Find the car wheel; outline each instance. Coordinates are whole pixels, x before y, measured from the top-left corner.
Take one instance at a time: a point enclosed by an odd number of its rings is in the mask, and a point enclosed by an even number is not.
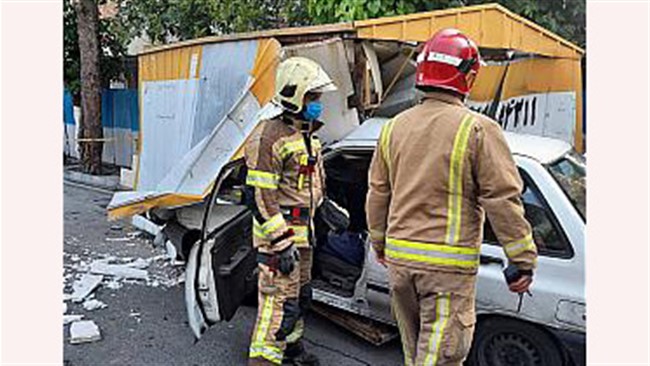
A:
[[[563,352],[550,334],[534,325],[517,320],[500,318],[489,318],[478,322],[471,351],[465,364],[469,366],[552,366],[563,365]]]

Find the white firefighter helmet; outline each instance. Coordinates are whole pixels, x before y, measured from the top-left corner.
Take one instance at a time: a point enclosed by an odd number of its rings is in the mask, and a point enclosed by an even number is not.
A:
[[[309,92],[319,92],[319,93],[338,90],[332,80],[319,64],[312,60],[302,57],[291,57],[281,62],[277,68],[275,93],[273,101],[285,110],[296,114],[302,110],[304,95]]]

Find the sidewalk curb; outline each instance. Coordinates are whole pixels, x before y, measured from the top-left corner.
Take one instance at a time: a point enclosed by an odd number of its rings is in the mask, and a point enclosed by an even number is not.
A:
[[[63,176],[65,180],[76,183],[92,186],[109,190],[114,191],[118,191],[122,189],[120,185],[120,177],[116,175],[104,176],[96,176],[79,172],[67,170],[64,170]]]

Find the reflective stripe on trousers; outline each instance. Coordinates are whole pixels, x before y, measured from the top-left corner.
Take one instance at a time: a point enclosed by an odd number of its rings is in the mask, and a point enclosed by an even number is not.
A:
[[[478,268],[479,262],[479,248],[454,246],[443,244],[418,242],[398,239],[388,237],[386,240],[386,256],[390,258],[447,266],[463,268]]]
[[[271,295],[266,295],[265,298],[260,322],[256,327],[256,333],[254,336],[250,347],[249,356],[251,358],[261,357],[276,364],[281,364],[283,358],[281,349],[271,344],[266,343],[266,337],[272,320],[273,302],[276,298]]]
[[[436,304],[435,308],[436,314],[436,318],[429,341],[428,351],[424,363],[425,366],[434,366],[437,364],[441,347],[440,346],[449,319],[450,311],[450,306],[451,296],[448,294],[440,294],[436,299]]]

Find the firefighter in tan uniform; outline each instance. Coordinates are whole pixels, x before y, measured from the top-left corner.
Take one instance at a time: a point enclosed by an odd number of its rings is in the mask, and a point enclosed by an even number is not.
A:
[[[463,103],[480,68],[480,57],[477,46],[466,36],[454,29],[445,29],[435,34],[426,44],[417,59],[416,86],[426,93],[423,102],[401,113],[384,125],[371,165],[370,180],[366,208],[371,238],[378,260],[388,266],[392,311],[399,325],[406,365],[461,365],[469,353],[475,322],[475,288],[484,218],[486,214],[511,264],[519,270],[518,279],[509,285],[511,292],[525,292],[531,283],[537,255],[536,249],[520,198],[522,182],[499,125],[488,117],[470,111]]]
[[[254,218],[254,245],[258,251],[259,283],[259,302],[257,319],[252,337],[249,355],[249,365],[277,365],[284,361],[296,365],[319,365],[316,357],[306,352],[301,342],[304,325],[303,317],[310,304],[311,298],[310,276],[312,263],[311,232],[313,214],[323,195],[322,185],[324,181],[320,143],[313,133],[323,124],[318,119],[323,106],[318,100],[322,92],[337,90],[333,82],[320,66],[312,60],[300,57],[293,57],[282,62],[278,67],[276,79],[276,93],[272,102],[274,107],[282,111],[278,116],[260,122],[245,148],[245,155],[247,167],[247,190]]]

